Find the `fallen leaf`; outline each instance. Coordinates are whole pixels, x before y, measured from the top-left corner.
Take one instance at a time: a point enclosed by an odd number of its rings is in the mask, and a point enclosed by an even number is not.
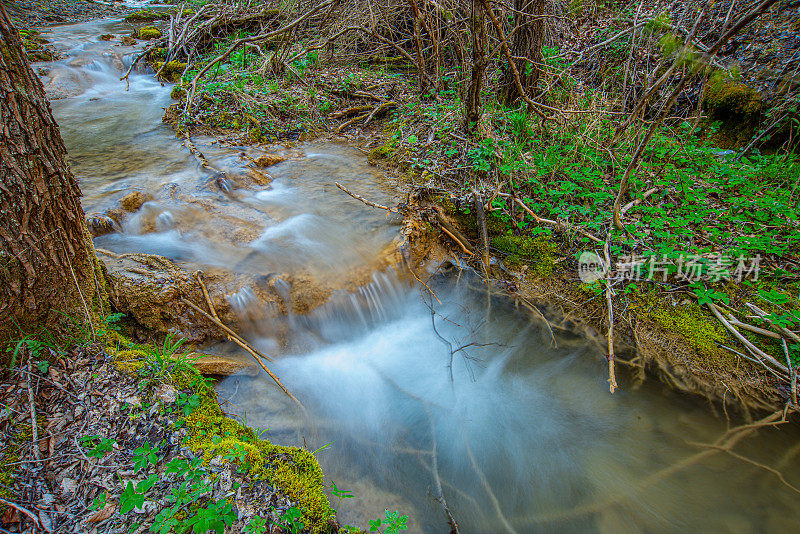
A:
[[[17,510],[11,506],[7,507],[5,512],[0,520],[1,524],[8,525],[14,523],[18,523],[20,522]]]
[[[116,505],[113,503],[106,503],[104,507],[96,512],[90,517],[85,521],[88,523],[95,523],[103,521],[109,518],[113,514],[116,509]]]

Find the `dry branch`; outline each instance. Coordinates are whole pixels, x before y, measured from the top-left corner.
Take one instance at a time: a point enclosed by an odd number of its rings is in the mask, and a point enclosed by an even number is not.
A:
[[[249,353],[256,361],[261,368],[265,371],[281,390],[301,407],[305,411],[304,406],[300,402],[283,384],[280,380],[263,362],[262,358],[269,359],[245,342],[241,341],[241,339],[235,332],[190,301],[182,297],[179,299],[185,304],[193,309],[224,330],[224,331],[232,336],[232,340]]]
[[[389,212],[395,212],[395,210],[386,206],[369,201],[359,195],[353,193],[339,183],[337,182],[333,182],[337,187],[355,199],[371,207],[388,211]]]

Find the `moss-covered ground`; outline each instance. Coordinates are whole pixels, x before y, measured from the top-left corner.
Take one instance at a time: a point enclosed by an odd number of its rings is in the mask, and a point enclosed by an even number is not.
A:
[[[226,457],[233,451],[238,451],[239,455],[237,462],[255,480],[261,480],[273,485],[295,502],[302,512],[303,523],[306,529],[315,533],[326,533],[331,531],[335,515],[324,492],[323,472],[313,454],[302,448],[277,445],[259,437],[254,430],[228,417],[223,413],[212,385],[191,366],[191,361],[176,355],[171,361],[168,372],[154,378],[169,383],[186,396],[196,396],[193,409],[180,423],[189,431],[185,444],[202,456],[206,463],[216,458]],[[114,355],[115,365],[122,371],[149,378],[153,373],[152,361],[159,348],[154,346],[133,344],[119,334],[112,333],[107,351]]]

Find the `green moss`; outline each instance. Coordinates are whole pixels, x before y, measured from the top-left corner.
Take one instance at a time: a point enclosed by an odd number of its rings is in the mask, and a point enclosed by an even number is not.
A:
[[[152,27],[143,27],[138,30],[138,38],[148,40],[159,38],[162,36],[161,32],[158,28]]]
[[[715,118],[726,119],[733,116],[744,118],[759,114],[764,106],[760,93],[743,83],[734,81],[723,73],[715,73],[709,81],[704,95],[703,102]]]
[[[324,492],[323,473],[314,455],[304,449],[276,445],[259,438],[252,429],[226,417],[221,410],[215,390],[194,368],[188,368],[172,378],[173,385],[180,390],[190,390],[199,396],[201,402],[185,420],[185,427],[190,433],[186,445],[201,454],[206,462],[216,457],[225,456],[236,447],[245,451],[244,462],[253,478],[264,480],[275,486],[297,503],[303,514],[303,519],[307,529],[316,534],[328,534],[333,532],[330,521],[335,515]],[[127,370],[138,364],[137,370],[142,368],[142,360],[146,357],[147,347],[130,344],[127,348],[117,351],[113,346],[108,348],[114,356],[115,366]]]
[[[114,366],[119,370],[126,373],[134,373],[144,368],[147,354],[144,350],[138,349],[128,349],[118,350],[116,347],[110,346],[106,349],[114,358]]]
[[[629,310],[633,315],[652,322],[657,326],[668,332],[674,332],[680,334],[694,350],[706,357],[718,359],[723,353],[717,343],[725,343],[728,339],[726,331],[714,318],[695,302],[691,302],[675,305],[664,299],[657,289],[650,288],[644,292],[635,292],[628,294]]]
[[[310,452],[294,447],[279,446],[258,438],[253,430],[224,416],[218,404],[214,390],[210,387],[201,385],[195,391],[201,398],[200,406],[186,419],[186,427],[191,432],[187,445],[196,451],[201,452],[206,462],[217,456],[223,456],[237,446],[246,452],[245,462],[249,467],[251,476],[265,480],[276,486],[299,505],[304,514],[304,522],[311,531],[318,534],[331,532],[329,521],[335,515],[323,490],[323,472],[316,459]]]
[[[151,22],[157,20],[169,20],[170,16],[166,13],[158,12],[150,10],[141,10],[132,13],[126,16],[124,20],[127,22]]]
[[[175,100],[179,100],[183,99],[186,95],[186,91],[183,87],[179,85],[175,85],[170,93],[170,97]]]
[[[169,81],[176,83],[180,82],[181,77],[188,64],[175,60],[166,63],[160,62],[155,62],[152,67],[157,71],[161,68],[161,72],[160,76]]]
[[[713,74],[708,83],[703,98],[703,104],[710,116],[709,123],[722,122],[719,130],[714,134],[713,139],[714,144],[722,148],[734,148],[744,146],[752,136],[759,123],[764,106],[764,100],[759,92],[743,83],[739,82],[720,71]]]
[[[434,199],[442,208],[445,213],[450,216],[454,216],[458,213],[458,209],[453,201],[448,195],[442,195]]]
[[[491,245],[496,249],[506,254],[510,264],[524,262],[533,265],[532,273],[541,278],[552,274],[554,263],[554,254],[556,247],[546,238],[542,236],[535,237],[525,236],[502,235],[491,238]]]
[[[368,155],[368,159],[369,163],[374,164],[387,157],[392,152],[392,148],[388,144],[384,144],[371,150]]]
[[[166,56],[166,52],[167,52],[166,48],[158,47],[150,51],[147,56],[148,60],[155,61],[159,59],[164,59]]]

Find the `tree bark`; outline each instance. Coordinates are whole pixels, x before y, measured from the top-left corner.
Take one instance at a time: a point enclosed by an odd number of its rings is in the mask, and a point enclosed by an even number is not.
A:
[[[511,48],[514,63],[519,74],[521,84],[529,98],[541,75],[542,49],[544,38],[544,20],[545,0],[514,0],[514,15],[515,27],[511,39]],[[502,82],[501,98],[505,103],[510,104],[522,97],[516,83],[512,69],[508,66],[503,73]]]
[[[417,4],[416,0],[411,0],[412,11],[414,18],[414,34],[416,46],[417,63],[419,86],[419,93],[422,97],[428,89],[428,83],[427,70],[424,59],[421,33],[422,23],[422,15]]]
[[[481,119],[482,107],[481,94],[486,67],[485,49],[486,45],[486,32],[484,8],[480,0],[473,0],[472,5],[473,11],[471,21],[472,61],[470,83],[468,87],[466,102],[466,114],[467,130],[474,131]]]
[[[93,306],[98,302],[96,260],[84,213],[79,201],[80,193],[77,183],[68,166],[65,147],[39,78],[32,72],[17,32],[0,3],[0,122],[2,129],[0,140],[0,344],[46,327],[56,334],[70,322],[62,314],[90,324]]]

